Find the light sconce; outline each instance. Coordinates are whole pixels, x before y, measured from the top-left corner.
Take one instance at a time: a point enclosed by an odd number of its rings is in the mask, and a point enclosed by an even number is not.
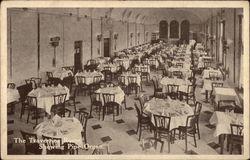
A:
[[[132,43],[133,33],[130,33],[130,46],[132,46]]]
[[[52,63],[53,67],[56,67],[56,47],[59,46],[60,37],[58,36],[50,38],[50,44],[54,49],[54,56],[52,60]]]
[[[114,43],[115,41],[114,46],[115,51],[116,49],[116,41],[118,38],[118,33],[114,33]]]
[[[140,32],[138,32],[137,35],[137,41],[138,39],[137,44],[139,44],[140,36]]]
[[[233,43],[234,42],[230,39],[226,39],[228,40],[224,40],[223,43],[223,50],[226,55],[228,48],[229,50],[229,45]]]
[[[148,30],[145,34],[145,40],[147,43],[148,32],[149,34]]]
[[[100,55],[101,42],[102,38],[102,34],[98,34],[97,36],[97,40],[99,43],[99,48],[97,48],[98,55]]]

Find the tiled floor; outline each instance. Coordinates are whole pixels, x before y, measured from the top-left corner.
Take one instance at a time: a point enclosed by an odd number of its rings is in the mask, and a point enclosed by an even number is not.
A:
[[[148,138],[153,136],[153,134],[146,130],[142,132],[142,137],[141,141],[138,141],[138,136],[136,133],[137,118],[135,109],[134,108],[134,102],[139,103],[135,100],[135,94],[126,97],[128,110],[123,109],[123,113],[116,117],[116,121],[114,123],[112,115],[106,116],[104,121],[98,121],[98,115],[93,112],[93,118],[88,120],[87,131],[87,139],[89,144],[92,145],[102,144],[103,143],[109,141],[110,145],[110,153],[115,154],[167,154],[167,145],[164,145],[163,153],[159,152],[160,146],[156,150],[151,147],[145,150],[143,150],[142,146],[143,142],[147,142]],[[193,137],[188,139],[188,152],[184,153],[185,146],[184,144],[184,140],[176,140],[174,144],[171,144],[170,154],[177,154],[181,155],[186,154],[201,154],[214,155],[219,154],[220,148],[218,144],[218,137],[214,137],[213,134],[215,127],[209,124],[209,120],[213,112],[213,107],[208,103],[203,102],[205,96],[204,94],[200,94],[201,88],[198,86],[196,90],[196,94],[197,100],[202,102],[203,105],[200,117],[200,123],[201,139],[197,141],[197,148],[194,147]],[[21,137],[20,130],[23,130],[29,132],[33,132],[34,123],[34,119],[32,123],[26,124],[26,115],[21,119],[19,118],[20,110],[20,105],[17,105],[16,108],[15,115],[8,116],[8,119],[13,119],[15,124],[9,124],[8,129],[14,130],[14,134],[7,139],[9,139],[12,137]],[[89,96],[78,96],[77,98],[78,104],[76,105],[80,108],[85,107],[89,112],[90,104],[90,100]],[[12,149],[8,152],[11,154],[24,154],[24,144],[13,144]],[[143,85],[144,94],[153,95],[153,85],[147,85]],[[93,152],[90,150],[86,151],[81,149],[78,154],[90,154]],[[197,83],[200,84],[200,78],[198,75],[198,79]],[[226,150],[223,154],[229,154]],[[234,154],[238,154],[236,150]],[[39,122],[43,121],[41,118]]]

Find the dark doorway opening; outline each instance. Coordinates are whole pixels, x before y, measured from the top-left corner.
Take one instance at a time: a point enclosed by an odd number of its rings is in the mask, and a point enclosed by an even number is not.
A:
[[[189,43],[189,21],[188,20],[184,20],[183,22],[182,20],[181,27],[181,40],[184,44],[184,40],[186,44]]]
[[[82,70],[82,41],[75,41],[74,43],[74,47],[75,51],[74,60],[75,72],[79,71],[77,70]]]
[[[104,57],[110,57],[110,38],[104,38]]]

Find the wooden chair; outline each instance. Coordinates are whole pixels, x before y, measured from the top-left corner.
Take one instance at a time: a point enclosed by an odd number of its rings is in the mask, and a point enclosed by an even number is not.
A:
[[[37,97],[27,96],[27,101],[28,109],[27,107],[28,111],[27,122],[28,124],[29,122],[30,115],[34,115],[36,120],[36,126],[38,123],[38,119],[39,117],[40,119],[39,114],[41,110],[41,109],[37,107]]]
[[[136,130],[137,135],[139,130],[139,139],[138,139],[140,142],[141,138],[142,128],[145,127],[143,128],[148,127],[150,127],[151,124],[150,117],[147,117],[143,116],[142,112],[141,112],[136,103],[134,103],[134,105],[136,109],[138,120],[137,127],[137,132]]]
[[[141,80],[147,79],[146,80],[147,84],[148,83],[150,79],[150,74],[148,68],[148,66],[142,66],[141,69]]]
[[[188,116],[186,120],[186,126],[179,126],[178,131],[179,129],[179,140],[182,136],[182,140],[184,137],[185,141],[185,154],[187,151],[187,136],[190,136],[194,138],[194,143],[196,148],[197,147],[196,138],[196,130],[197,132],[196,126],[198,115],[190,115],[192,116]]]
[[[74,116],[80,112],[78,111],[82,111],[87,109],[83,107],[84,108],[77,108],[76,103],[76,97],[77,89],[79,88],[74,87],[74,90],[73,88],[71,93],[72,93],[70,96],[68,101],[65,102],[68,102],[69,106],[73,106],[74,108]]]
[[[140,87],[137,82],[137,76],[128,76],[128,93],[132,93],[130,92],[135,91],[136,93],[136,94],[140,91]]]
[[[97,112],[99,116],[99,121],[100,119],[102,107],[102,103],[101,100],[100,93],[94,93],[90,95],[91,104],[90,108],[91,106],[90,111],[90,117],[92,117],[92,113],[93,109]]]
[[[152,79],[153,84],[154,88],[154,97],[161,98],[163,98],[163,92],[162,91],[163,89],[159,87],[158,81],[156,79]]]
[[[195,104],[196,99],[195,94],[196,85],[188,85],[188,87],[187,92],[182,93],[183,95],[186,99],[187,104],[190,104],[187,102],[190,102],[188,101],[192,99],[194,104]]]
[[[230,153],[231,155],[234,149],[234,146],[237,145],[240,153],[241,155],[242,153],[243,137],[244,131],[243,132],[244,127],[242,125],[230,124],[231,134],[229,137],[230,149]]]
[[[170,153],[170,144],[172,141],[172,133],[170,129],[171,117],[157,115],[153,115],[154,117],[154,121],[155,125],[154,130],[155,128],[154,133],[154,139],[155,137],[156,141],[158,141],[162,142],[161,138],[166,138],[168,142],[168,153]],[[164,142],[163,140],[163,144],[164,146]],[[162,148],[161,151],[162,153]]]
[[[56,155],[60,154],[64,154],[65,152],[62,148],[63,144],[62,146],[62,139],[60,138],[50,137],[42,135],[42,137],[45,143],[44,143],[46,147],[46,153],[49,154],[56,154]]]
[[[87,144],[87,136],[86,138],[87,133],[87,129],[86,126],[87,128],[87,123],[89,116],[89,114],[87,112],[83,111],[79,111],[79,117],[78,118],[81,123],[83,127],[83,129],[81,133],[83,138],[84,138],[84,143]]]
[[[89,85],[86,84],[86,77],[82,76],[77,76],[77,80],[78,84],[77,83],[78,93],[79,95],[79,92],[84,91],[85,96],[89,90]]]
[[[53,78],[53,73],[51,72],[46,72],[47,78],[47,82],[48,84],[52,84]]]
[[[65,117],[65,113],[68,112],[68,116],[69,118],[71,114],[71,110],[67,109],[65,106],[65,102],[67,94],[57,94],[59,95],[54,95],[54,103],[51,109],[51,112],[58,115],[62,117]]]
[[[7,86],[7,88],[11,89],[15,89],[16,86],[15,83],[8,83]]]
[[[105,83],[106,82],[112,82],[113,76],[112,71],[111,73],[111,69],[109,70],[107,69],[106,71],[105,69],[102,71],[101,72],[104,76]],[[110,67],[109,66],[109,68],[110,68]]]
[[[34,154],[38,154],[38,155],[42,154],[42,149],[40,149],[39,144],[40,143],[34,142],[38,139],[36,134],[25,132],[21,130],[20,132],[21,132],[23,138],[26,142],[25,143],[25,154],[31,153]],[[32,138],[32,142],[31,140]]]
[[[106,112],[108,113],[112,113],[113,115],[113,121],[115,121],[115,112],[116,110],[116,115],[119,115],[119,104],[115,102],[115,94],[110,94],[105,93],[101,94],[103,95],[104,106],[103,107],[103,120],[104,120]]]
[[[170,98],[174,99],[178,99],[179,87],[179,85],[168,84],[167,86],[168,90],[167,95],[171,97]]]
[[[125,76],[122,76],[122,75],[118,77],[118,84],[125,93],[127,93],[127,85],[125,83]]]
[[[199,118],[202,107],[202,104],[200,102],[196,101],[195,105],[194,114],[197,115],[198,115],[196,125],[197,132],[198,134],[198,138],[200,139],[199,122]]]
[[[27,79],[25,80],[26,84],[31,84],[33,89],[35,89],[39,86],[36,84],[36,81],[32,79]]]

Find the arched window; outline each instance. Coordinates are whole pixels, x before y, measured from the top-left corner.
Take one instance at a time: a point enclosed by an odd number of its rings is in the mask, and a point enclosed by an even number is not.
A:
[[[189,28],[190,24],[188,20],[184,20],[183,22],[182,20],[181,27],[181,40],[186,42],[187,44],[189,41]]]
[[[174,21],[171,21],[170,26],[170,38],[179,38],[179,24],[176,20],[172,20]]]
[[[168,36],[168,25],[167,21],[163,20],[161,22],[160,20],[159,29],[159,38],[167,38]]]

